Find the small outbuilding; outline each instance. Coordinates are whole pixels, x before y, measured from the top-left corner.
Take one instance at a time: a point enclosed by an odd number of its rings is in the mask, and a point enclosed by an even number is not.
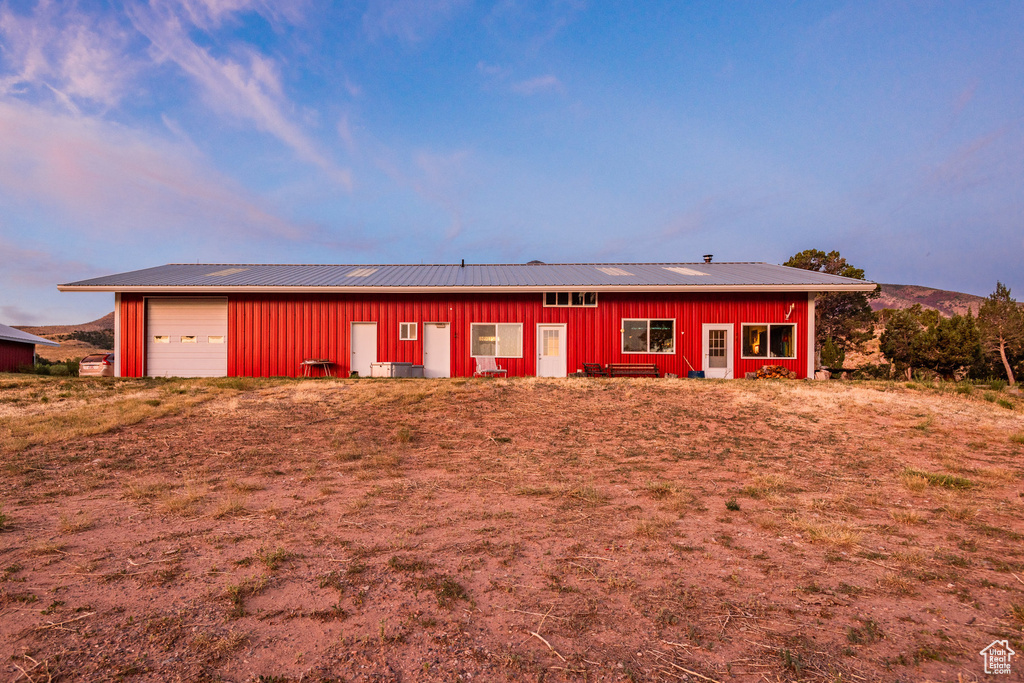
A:
[[[35,358],[35,345],[42,345],[56,347],[60,345],[56,342],[24,332],[15,328],[0,324],[0,372],[14,372],[20,367],[34,364]]]
[[[792,377],[814,377],[814,300],[817,292],[872,291],[875,283],[765,263],[712,263],[708,257],[701,263],[335,265],[172,264],[59,285],[61,291],[105,291],[114,293],[116,370],[118,376],[297,376],[313,367],[342,376],[371,376],[371,367],[382,362],[423,367],[425,377],[468,377],[479,371],[519,376],[563,377],[587,366],[656,366],[658,375],[702,372],[708,377],[742,377],[767,365],[783,366]]]

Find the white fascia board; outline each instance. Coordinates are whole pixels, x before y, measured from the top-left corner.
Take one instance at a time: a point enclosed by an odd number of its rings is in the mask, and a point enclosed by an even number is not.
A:
[[[58,285],[58,290],[64,292],[107,292],[155,294],[170,293],[179,295],[200,294],[277,293],[346,293],[351,294],[404,293],[539,293],[556,291],[635,292],[840,292],[875,291],[875,283],[856,283],[858,284],[808,285],[639,285],[511,286],[371,286],[355,287],[333,286],[105,286],[88,286]]]
[[[33,335],[28,335],[33,338],[26,338],[10,336],[0,334],[0,341],[5,341],[29,345],[34,345],[55,347],[59,347],[61,345],[57,342]]]

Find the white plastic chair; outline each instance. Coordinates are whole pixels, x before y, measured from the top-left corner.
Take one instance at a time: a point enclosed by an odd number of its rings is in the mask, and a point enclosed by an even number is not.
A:
[[[481,356],[476,358],[476,370],[473,376],[492,376],[507,373],[507,369],[504,369],[497,366],[495,357]]]

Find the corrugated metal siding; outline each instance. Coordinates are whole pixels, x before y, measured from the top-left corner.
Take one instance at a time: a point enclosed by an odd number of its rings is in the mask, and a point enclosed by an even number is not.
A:
[[[327,358],[334,361],[342,377],[349,372],[351,322],[377,322],[379,361],[422,363],[423,322],[452,322],[452,376],[471,376],[476,366],[469,349],[470,323],[523,323],[523,358],[498,360],[511,376],[534,376],[536,369],[536,324],[541,323],[567,323],[567,367],[570,372],[582,367],[582,362],[656,362],[661,371],[684,375],[689,368],[683,356],[697,369],[702,369],[702,323],[734,323],[734,376],[741,377],[767,363],[782,365],[805,377],[807,364],[806,333],[807,299],[803,294],[601,294],[598,308],[545,308],[539,294],[510,295],[406,295],[374,296],[366,295],[322,296],[254,295],[229,297],[229,376],[297,376],[304,358]],[[789,322],[797,324],[797,358],[790,360],[740,359],[741,323]],[[676,354],[622,354],[620,327],[623,318],[674,318],[676,322]],[[418,333],[416,341],[398,341],[398,330],[400,322],[417,322]],[[784,318],[791,304],[795,305],[788,321]]]
[[[121,336],[116,361],[121,363],[121,376],[128,377],[140,377],[145,376],[145,300],[143,295],[133,294],[122,294],[121,299]]]
[[[31,365],[34,361],[34,354],[35,346],[34,344],[0,340],[0,372],[13,372],[23,365]]]
[[[334,360],[338,374],[346,377],[349,371],[351,322],[377,322],[379,361],[423,363],[424,322],[451,322],[452,376],[471,376],[476,366],[469,349],[470,323],[523,323],[523,358],[497,361],[512,376],[533,376],[536,372],[536,324],[541,323],[565,323],[567,327],[567,368],[570,373],[582,367],[583,362],[654,362],[661,371],[684,375],[690,369],[683,357],[696,369],[703,369],[701,327],[705,323],[734,323],[733,353],[735,377],[741,377],[767,363],[783,365],[805,378],[807,365],[807,296],[801,293],[715,294],[602,293],[597,308],[544,308],[539,294],[507,295],[250,295],[228,296],[228,376],[298,376],[302,359],[323,358]],[[790,360],[741,359],[740,354],[741,323],[796,323],[797,358]],[[622,354],[620,329],[622,318],[674,318],[676,322],[676,354]],[[126,293],[121,299],[122,335],[119,348],[123,376],[144,376],[145,342],[144,296]],[[400,322],[416,322],[419,328],[416,341],[398,341]],[[791,303],[794,307],[788,322],[785,317]]]

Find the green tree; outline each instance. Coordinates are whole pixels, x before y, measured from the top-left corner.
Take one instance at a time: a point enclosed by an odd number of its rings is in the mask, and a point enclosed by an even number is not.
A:
[[[929,366],[947,378],[963,378],[971,366],[975,365],[981,356],[980,332],[973,316],[968,312],[965,316],[957,315],[947,318],[939,318],[936,324],[930,328],[927,342],[930,347],[927,352]]]
[[[977,320],[982,347],[987,353],[998,355],[1005,371],[1010,385],[1016,383],[1011,363],[1024,352],[1024,314],[1011,295],[1010,289],[998,281],[996,290],[987,298],[980,308]]]
[[[928,346],[927,329],[921,322],[922,314],[921,306],[919,304],[910,308],[885,311],[885,326],[880,338],[880,351],[893,365],[894,369],[905,372],[907,379],[912,377],[913,367],[921,365],[925,358],[925,350]]]
[[[822,349],[827,341],[831,339],[837,350],[845,351],[873,338],[875,317],[869,302],[879,295],[880,287],[873,292],[829,292],[817,293],[815,301],[816,327],[816,345]],[[797,253],[782,265],[857,279],[865,279],[864,271],[849,264],[837,251],[826,252],[810,249]]]
[[[821,348],[821,362],[824,367],[832,369],[842,368],[845,358],[845,350],[836,346],[831,338],[827,338],[824,342]]]

